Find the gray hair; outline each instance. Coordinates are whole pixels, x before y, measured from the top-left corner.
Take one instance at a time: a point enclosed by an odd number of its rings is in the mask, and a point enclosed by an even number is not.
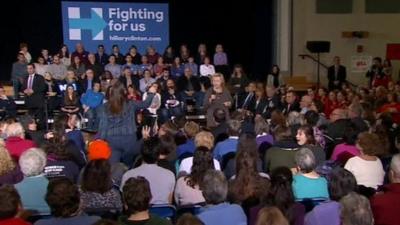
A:
[[[289,126],[299,124],[303,123],[302,122],[302,116],[299,112],[295,111],[291,111],[288,115],[287,120],[287,122]]]
[[[209,204],[218,204],[223,202],[226,200],[228,191],[228,183],[225,176],[224,175],[221,171],[212,170],[208,170],[204,176],[203,178],[203,182],[201,183],[201,187],[202,193],[208,205]]]
[[[27,177],[35,176],[40,175],[43,171],[44,167],[45,167],[47,162],[47,158],[45,153],[42,149],[38,148],[30,148],[24,152],[23,153],[20,157],[19,160],[19,165],[23,174]]]
[[[316,166],[316,162],[314,154],[309,148],[304,148],[304,147],[299,149],[295,156],[295,160],[296,164],[300,169],[301,172],[306,173],[312,172],[315,168]]]
[[[341,219],[343,225],[374,225],[374,220],[369,200],[365,197],[354,192],[351,192],[345,196],[340,200],[341,208]]]
[[[25,131],[21,123],[17,122],[14,123],[10,124],[9,124],[6,129],[5,132],[7,137],[16,137],[23,136],[25,132]]]
[[[398,153],[399,154],[395,154],[392,158],[390,166],[390,169],[394,172],[396,177],[400,178],[400,154]]]

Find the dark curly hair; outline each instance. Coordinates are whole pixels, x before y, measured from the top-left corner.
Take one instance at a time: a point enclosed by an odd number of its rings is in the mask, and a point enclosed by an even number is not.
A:
[[[212,154],[208,148],[203,146],[198,146],[200,147],[197,147],[194,153],[193,159],[193,163],[192,167],[191,174],[187,176],[184,178],[186,182],[189,186],[193,188],[197,185],[201,186],[200,185],[206,172],[209,170],[214,168],[213,162],[213,158]]]
[[[149,182],[143,177],[140,176],[135,178],[133,177],[128,179],[125,184],[123,188],[123,196],[124,202],[126,205],[128,214],[131,215],[138,212],[146,211],[150,206],[150,201],[152,197],[150,186]]]
[[[51,180],[48,185],[47,192],[45,199],[51,210],[51,214],[56,217],[69,217],[75,213],[76,213],[79,208],[80,200],[80,194],[77,186],[68,179],[64,178],[58,178],[60,179]]]
[[[112,188],[111,167],[110,162],[109,164],[108,160],[101,159],[97,160],[93,160],[88,163],[85,168],[83,172],[82,180],[81,185],[81,190],[89,192],[94,192],[102,194],[108,191]]]

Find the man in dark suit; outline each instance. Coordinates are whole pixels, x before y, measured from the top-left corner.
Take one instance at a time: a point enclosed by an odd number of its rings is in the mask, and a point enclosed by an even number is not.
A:
[[[330,66],[328,69],[328,84],[329,90],[340,89],[341,89],[341,85],[346,81],[346,67],[342,66],[340,63],[340,57],[336,56],[334,58],[334,65]]]
[[[246,91],[238,96],[238,100],[236,104],[237,105],[237,109],[241,109],[248,110],[250,107],[253,101],[255,101],[255,100],[256,82],[250,82],[245,89]]]
[[[93,89],[93,84],[96,83],[100,83],[100,81],[95,75],[94,71],[91,69],[87,69],[85,73],[84,79],[81,79],[79,80],[80,86],[82,93],[86,93],[88,89]],[[81,94],[80,92],[79,94]]]
[[[284,115],[288,115],[291,111],[295,111],[300,112],[300,107],[299,102],[297,96],[297,94],[293,91],[289,91],[286,93],[285,100],[285,104],[282,110],[282,113],[283,111]]]
[[[28,113],[34,117],[37,121],[38,125],[43,127],[47,121],[44,121],[44,117],[45,95],[47,90],[44,78],[40,75],[35,73],[35,67],[33,63],[27,65],[27,69],[28,75],[24,81],[23,88],[25,96],[25,105],[28,110]]]

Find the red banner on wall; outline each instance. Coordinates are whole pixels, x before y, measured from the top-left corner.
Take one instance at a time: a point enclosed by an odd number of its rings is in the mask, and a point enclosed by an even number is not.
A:
[[[400,44],[387,44],[387,47],[386,58],[392,60],[400,60]]]

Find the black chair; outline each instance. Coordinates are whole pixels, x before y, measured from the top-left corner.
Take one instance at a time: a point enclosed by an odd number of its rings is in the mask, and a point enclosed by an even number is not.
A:
[[[323,202],[327,201],[329,199],[325,198],[306,198],[304,199],[298,200],[298,202],[304,205],[306,212],[310,212],[313,208]]]
[[[180,206],[177,210],[177,217],[179,217],[184,214],[187,213],[189,213],[193,215],[196,215],[200,213],[202,207],[206,205],[205,201],[204,203],[202,203],[191,205]]]
[[[155,214],[163,218],[169,219],[170,220],[174,222],[176,219],[177,211],[175,207],[175,206],[168,204],[156,204],[151,206],[149,210],[150,213]]]

